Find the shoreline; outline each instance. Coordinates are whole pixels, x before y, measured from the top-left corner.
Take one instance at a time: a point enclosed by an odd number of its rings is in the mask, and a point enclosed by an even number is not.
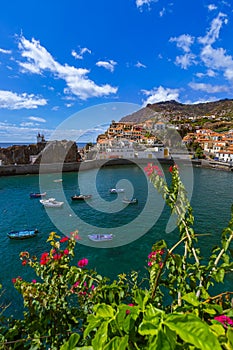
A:
[[[233,168],[231,164],[212,160],[191,160],[179,158],[171,159],[144,159],[146,158],[138,159],[127,159],[115,158],[117,159],[99,160],[87,160],[82,162],[68,163],[35,164],[31,164],[5,165],[0,166],[0,176],[31,175],[35,174],[36,175],[41,174],[58,173],[90,170],[96,168],[108,166],[131,165],[136,164],[144,166],[151,162],[155,161],[161,164],[172,165],[177,162],[184,165],[200,167],[226,171],[233,171]]]

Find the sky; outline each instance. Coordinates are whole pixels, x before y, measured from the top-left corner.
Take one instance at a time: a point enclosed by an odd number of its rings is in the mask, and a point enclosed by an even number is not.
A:
[[[35,142],[37,133],[43,133],[46,139],[50,139],[59,128],[60,138],[68,135],[61,130],[70,129],[70,138],[82,136],[83,141],[93,141],[96,133],[100,133],[109,123],[152,103],[173,100],[186,104],[213,101],[226,98],[233,99],[233,6],[230,0],[188,0],[65,0],[43,0],[37,1],[25,0],[15,1],[10,0],[1,2],[0,21],[0,142]]]

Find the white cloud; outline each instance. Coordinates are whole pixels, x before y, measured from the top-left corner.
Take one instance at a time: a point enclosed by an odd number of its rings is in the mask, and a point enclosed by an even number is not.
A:
[[[114,71],[115,67],[115,65],[118,63],[112,60],[108,60],[110,61],[99,61],[95,64],[99,67],[102,67],[112,72]]]
[[[35,121],[40,123],[44,123],[47,121],[45,119],[40,117],[31,116],[27,118],[30,119],[28,120]]]
[[[147,96],[148,96],[146,100],[143,102],[143,106],[145,106],[148,104],[158,103],[158,102],[174,100],[178,101],[179,97],[179,89],[163,88],[165,87],[160,86],[157,88],[152,89],[154,90],[140,90]]]
[[[176,57],[175,64],[179,66],[181,66],[181,68],[186,69],[190,66],[194,64],[196,64],[195,58],[196,56],[194,54],[190,53],[186,53],[185,55],[181,55]]]
[[[204,91],[208,93],[212,93],[227,92],[229,91],[229,88],[227,86],[221,85],[214,85],[202,83],[196,83],[192,82],[188,84],[193,90]]]
[[[228,23],[227,16],[224,14],[220,12],[216,18],[214,18],[211,24],[211,26],[209,30],[204,37],[199,37],[198,39],[200,43],[206,45],[210,45],[214,43],[219,37],[220,29],[221,29],[223,24],[227,24]]]
[[[211,11],[218,9],[216,8],[218,7],[214,4],[209,4],[208,6],[208,10]]]
[[[169,40],[169,42],[175,42],[178,48],[180,48],[185,52],[187,53],[190,52],[190,47],[194,42],[194,37],[188,34],[183,34],[178,37],[171,37]]]
[[[34,95],[35,94],[29,94],[25,93],[19,94],[9,91],[5,90],[0,90],[0,108],[4,108],[12,110],[23,109],[23,108],[28,109],[35,109],[39,107],[37,106],[43,106],[47,104],[47,101],[44,99]]]
[[[137,8],[140,8],[138,9],[142,10],[142,8],[145,4],[146,5],[149,7],[152,2],[158,2],[158,0],[136,0],[136,4]]]
[[[39,124],[38,123],[28,122],[23,122],[19,124],[21,125],[19,126],[25,127],[29,127],[38,126]]]
[[[91,50],[85,47],[86,48],[80,48],[79,53],[78,53],[74,50],[72,50],[71,55],[76,59],[83,59],[85,53],[87,53],[91,54]]]
[[[10,54],[13,52],[11,50],[7,50],[0,48],[0,53],[6,54]]]
[[[31,143],[29,142],[35,143],[36,141],[36,136],[38,132],[38,126],[36,125],[29,125],[26,123],[22,123],[18,126],[19,125],[12,124],[5,122],[0,122],[0,138],[1,142],[5,142],[3,141],[10,142],[22,142]],[[40,129],[40,132],[46,135],[46,140],[48,137],[52,132],[52,130],[46,129]],[[10,134],[10,138],[9,140],[9,136]]]
[[[213,70],[212,69],[208,69],[206,73],[201,73],[203,72],[196,73],[196,76],[199,78],[201,78],[206,76],[210,77],[214,77],[218,74]]]
[[[48,51],[44,47],[40,45],[40,42],[34,39],[30,41],[25,38],[22,35],[19,39],[19,48],[21,52],[22,57],[26,59],[26,62],[18,62],[23,69],[23,73],[28,72],[36,74],[41,74],[47,71],[51,72],[55,78],[59,78],[64,80],[68,86],[63,90],[67,94],[71,94],[75,95],[81,99],[85,100],[91,97],[98,97],[105,96],[110,94],[114,94],[117,92],[117,88],[112,86],[108,84],[102,85],[98,85],[93,81],[87,78],[87,74],[89,73],[89,69],[80,68],[76,68],[72,66],[65,64],[63,65],[56,61]]]
[[[140,68],[146,68],[146,65],[145,65],[138,61],[136,65],[135,63],[135,67]]]
[[[203,49],[201,53],[201,58],[204,63],[208,68],[218,70],[222,70],[224,75],[226,79],[231,80],[233,79],[233,61],[232,56],[226,54],[226,50],[222,48],[215,49],[210,45],[206,45]]]
[[[163,6],[163,9],[159,12],[159,16],[162,17],[165,15],[166,11],[166,10]]]

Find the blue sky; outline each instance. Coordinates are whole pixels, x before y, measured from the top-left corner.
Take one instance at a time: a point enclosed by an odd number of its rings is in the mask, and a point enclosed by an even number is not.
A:
[[[107,121],[116,120],[150,103],[174,99],[182,103],[194,103],[218,100],[224,98],[233,98],[233,9],[230,1],[182,0],[167,1],[163,0],[90,0],[31,1],[27,0],[15,1],[9,0],[1,3],[0,20],[0,142],[35,142],[35,137],[38,131],[44,133],[47,139],[57,127],[58,128],[77,113],[77,122],[71,126],[81,130],[93,140],[92,127],[100,132],[102,127],[107,125]],[[103,117],[97,111],[108,110]],[[90,113],[81,113],[87,109]]]

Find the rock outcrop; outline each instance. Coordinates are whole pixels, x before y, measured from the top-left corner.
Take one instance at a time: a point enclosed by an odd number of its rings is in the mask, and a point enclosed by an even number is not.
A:
[[[18,145],[11,146],[7,148],[0,148],[0,159],[3,165],[22,164],[29,164],[33,162],[34,164],[38,164],[42,161],[44,163],[67,163],[76,162],[81,160],[81,156],[78,152],[76,143],[72,141],[62,140],[64,141],[50,141],[46,143],[39,143],[35,144],[18,146]],[[32,157],[34,158],[32,162]]]

